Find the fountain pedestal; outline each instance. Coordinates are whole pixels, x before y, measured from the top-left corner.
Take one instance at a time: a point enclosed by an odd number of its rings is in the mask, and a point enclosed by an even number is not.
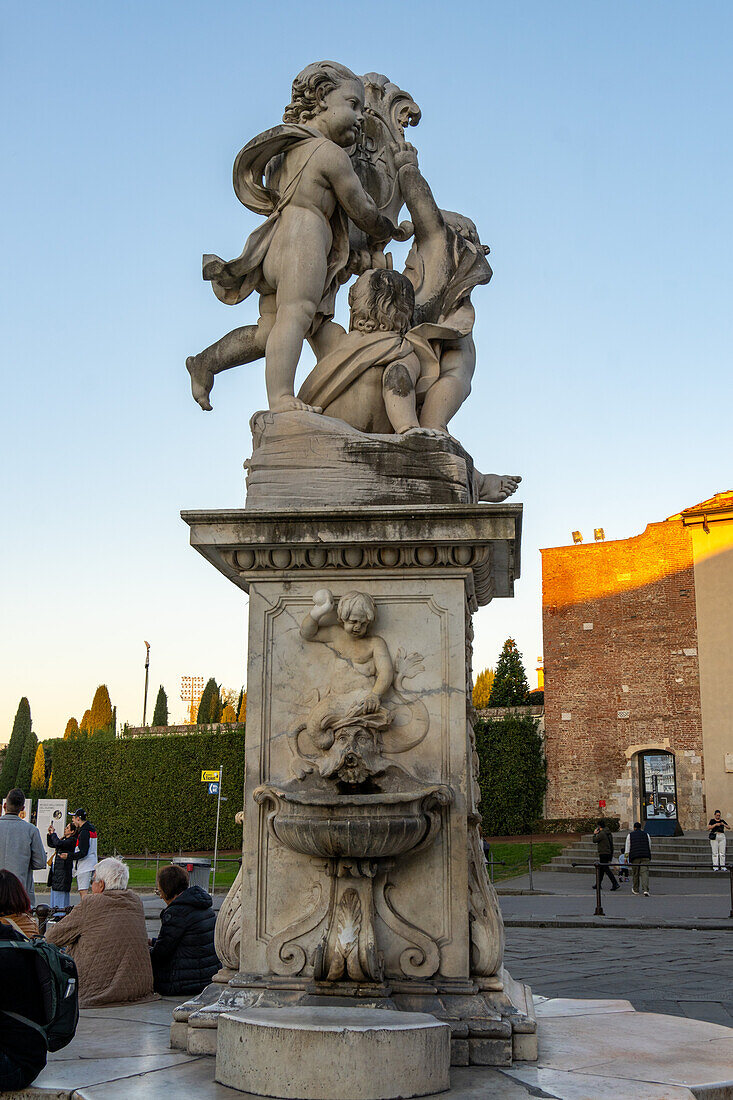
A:
[[[453,1062],[507,1065],[515,1058],[536,1058],[535,1024],[529,992],[503,971],[503,926],[495,894],[487,878],[478,832],[478,789],[470,697],[472,613],[495,597],[510,596],[519,570],[520,504],[368,507],[291,512],[254,510],[184,513],[194,547],[250,597],[243,870],[222,911],[217,942],[227,970],[200,996],[176,1011],[172,1042],[198,1053],[214,1053],[219,1016],[240,1009],[303,1005],[357,1006],[429,1013],[451,1025]]]

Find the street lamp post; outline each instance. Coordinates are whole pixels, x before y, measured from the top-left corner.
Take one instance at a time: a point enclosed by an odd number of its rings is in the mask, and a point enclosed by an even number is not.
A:
[[[150,642],[149,644],[146,640],[144,643],[146,647],[145,672],[144,702],[143,709],[142,727],[144,727],[146,723],[147,694],[148,692],[149,664]]]

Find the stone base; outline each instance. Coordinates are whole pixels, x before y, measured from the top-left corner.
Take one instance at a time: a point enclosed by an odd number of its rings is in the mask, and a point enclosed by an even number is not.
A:
[[[415,1013],[390,1013],[366,1008],[300,1007],[275,1009],[259,1009],[222,1014],[219,1024],[219,1041],[216,1060],[216,1081],[245,1093],[298,1100],[389,1100],[393,1098],[422,1096],[449,1089],[450,1029],[430,1015]]]
[[[355,505],[471,504],[477,500],[473,461],[456,440],[449,436],[364,434],[339,419],[301,412],[291,413],[257,412],[252,418],[253,455],[247,462],[247,509],[292,509],[295,500],[300,508]]]
[[[333,1008],[345,1013],[363,1009],[428,1014],[449,1025],[451,1033],[451,1064],[511,1066],[515,1061],[535,1061],[538,1055],[535,1013],[530,988],[503,971],[501,981],[489,983],[503,988],[480,989],[481,982],[466,982],[460,991],[449,983],[405,982],[378,995],[347,995],[338,987],[327,993],[325,982],[315,991],[313,983],[290,981],[286,986],[268,987],[264,982],[245,984],[244,976],[236,978],[225,988],[211,984],[201,996],[176,1008],[171,1029],[171,1046],[197,1055],[217,1053],[218,1027],[223,1015],[250,1009]]]

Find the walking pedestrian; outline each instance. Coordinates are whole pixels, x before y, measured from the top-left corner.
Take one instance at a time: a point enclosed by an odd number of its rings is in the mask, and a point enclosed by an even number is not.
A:
[[[619,890],[620,886],[611,869],[610,864],[613,857],[613,841],[611,832],[605,821],[601,818],[598,822],[592,838],[593,842],[598,846],[598,861],[601,865],[599,883],[602,889],[603,876],[607,875],[611,881],[611,891]]]
[[[651,859],[651,844],[649,836],[642,828],[640,822],[634,822],[633,831],[626,836],[625,852],[630,862],[632,871],[632,893],[638,895],[641,891],[644,896],[649,896],[649,867]]]
[[[725,870],[726,865],[725,861],[726,847],[725,829],[731,826],[722,818],[720,810],[715,810],[714,815],[708,823],[710,828],[709,837],[712,853],[712,865],[713,871],[721,871]]]
[[[93,873],[97,863],[97,830],[88,820],[87,812],[80,808],[72,814],[72,821],[77,831],[75,848],[73,855],[77,880],[77,886],[81,899],[85,898],[90,888]]]
[[[33,871],[45,868],[47,859],[46,853],[40,833],[36,826],[22,819],[25,805],[25,795],[21,789],[15,788],[8,793],[4,803],[4,813],[0,820],[0,867],[13,873],[20,881],[28,895],[32,905],[36,904],[33,880]]]

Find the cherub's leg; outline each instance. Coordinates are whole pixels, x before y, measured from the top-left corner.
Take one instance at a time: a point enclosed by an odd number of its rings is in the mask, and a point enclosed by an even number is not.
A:
[[[334,349],[338,342],[345,334],[343,326],[333,321],[326,321],[316,330],[318,331],[308,337],[308,341],[316,356],[317,362],[327,354]]]
[[[311,326],[324,291],[327,271],[327,258],[331,238],[330,229],[320,213],[309,216],[305,210],[298,208],[296,219],[282,220],[290,232],[280,232],[263,263],[263,273],[269,285],[276,285],[276,317],[266,343],[266,384],[270,410],[285,411],[295,409],[318,412],[294,396],[294,379],[304,340]]]
[[[419,427],[416,409],[415,385],[419,370],[419,364],[415,355],[415,365],[411,370],[409,359],[392,363],[385,368],[382,380],[382,390],[386,413],[396,434],[401,434]]]
[[[440,360],[440,376],[426,393],[420,415],[420,426],[446,431],[449,422],[470,394],[472,377],[475,369],[476,353],[472,336],[470,334],[462,339],[444,343]]]
[[[232,331],[196,355],[187,358],[186,366],[191,378],[192,395],[204,410],[210,411],[212,407],[209,398],[215,375],[230,368],[255,361],[264,355],[267,339],[275,318],[275,294],[267,294],[260,297],[260,318],[257,324],[245,326]]]

